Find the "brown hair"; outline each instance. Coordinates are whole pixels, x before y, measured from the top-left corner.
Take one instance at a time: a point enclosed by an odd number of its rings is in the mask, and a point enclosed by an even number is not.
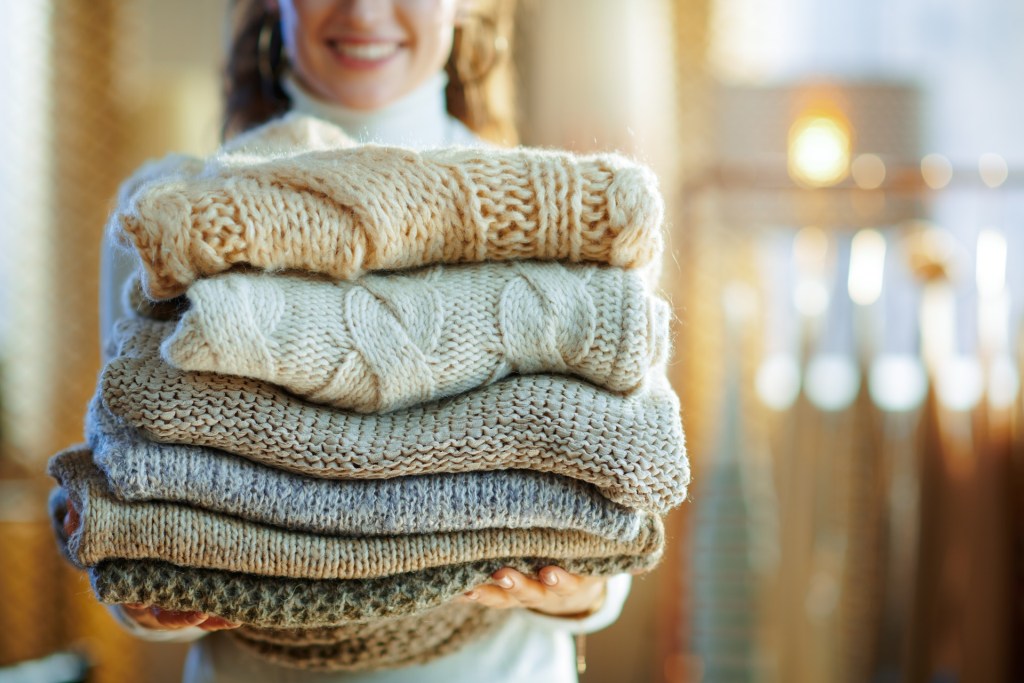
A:
[[[456,26],[452,51],[445,68],[449,79],[446,94],[448,112],[482,137],[500,145],[515,145],[517,138],[514,123],[514,80],[509,52],[514,12],[514,0],[491,0],[474,3],[474,13]],[[269,8],[266,0],[232,0],[232,35],[224,75],[225,109],[221,136],[227,139],[287,112],[292,105],[280,82],[285,64],[279,11]]]

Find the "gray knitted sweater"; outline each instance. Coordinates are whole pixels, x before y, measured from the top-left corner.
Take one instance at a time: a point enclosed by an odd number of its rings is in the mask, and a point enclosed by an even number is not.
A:
[[[526,470],[502,470],[418,475],[385,479],[327,479],[305,476],[270,467],[211,448],[181,444],[155,444],[108,413],[99,401],[93,401],[85,428],[96,465],[104,471],[107,485],[115,496],[126,501],[164,500],[182,503],[273,526],[325,534],[358,534],[362,535],[413,534],[495,528],[522,529],[536,527],[579,530],[612,539],[634,539],[641,529],[642,513],[613,503],[588,484],[556,474]]]
[[[645,539],[626,541],[611,540],[580,531],[498,528],[425,534],[329,536],[280,529],[181,504],[162,502],[123,503],[111,495],[101,472],[93,464],[87,448],[65,451],[51,460],[49,472],[63,486],[53,498],[58,509],[66,506],[63,495],[73,501],[80,522],[67,539],[69,557],[80,567],[92,566],[106,559],[160,559],[182,567],[214,568],[259,575],[316,579],[383,577],[437,567],[504,557],[556,557],[568,559],[599,558],[628,554]],[[653,526],[648,514],[643,526],[649,533]]]

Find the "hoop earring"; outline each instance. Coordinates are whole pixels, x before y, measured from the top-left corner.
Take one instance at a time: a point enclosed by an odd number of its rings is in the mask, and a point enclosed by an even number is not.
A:
[[[473,30],[468,32],[465,27],[457,27],[460,32],[474,43],[471,49],[466,49],[460,42],[454,65],[459,78],[464,85],[474,85],[485,79],[504,58],[508,51],[508,42],[506,38],[498,33],[496,21],[489,16],[478,14],[469,14],[465,19],[473,21],[476,25]],[[474,48],[483,44],[485,57],[482,64],[466,72],[467,56],[472,58],[481,52]],[[470,55],[460,54],[467,51]]]
[[[268,12],[264,17],[261,23],[257,43],[257,61],[258,73],[264,89],[268,94],[272,94],[277,85],[277,80],[280,68],[282,55],[282,41],[280,33],[280,19],[273,14]]]

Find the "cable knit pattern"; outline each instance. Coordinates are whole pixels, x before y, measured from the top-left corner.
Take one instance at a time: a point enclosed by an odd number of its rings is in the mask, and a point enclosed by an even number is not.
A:
[[[99,389],[105,408],[155,441],[217,447],[283,469],[330,478],[373,479],[415,474],[504,469],[531,469],[569,476],[593,484],[615,503],[660,513],[683,501],[689,479],[678,401],[660,372],[647,390],[624,398],[573,378],[547,375],[515,376],[459,396],[380,415],[362,415],[306,403],[266,383],[224,375],[183,372],[170,367],[159,356],[159,345],[173,329],[173,324],[142,320],[125,320],[119,327],[120,355],[103,370]]]
[[[103,470],[112,493],[124,501],[163,500],[179,502],[278,527],[327,534],[375,535],[428,533],[493,528],[526,529],[534,527],[581,530],[611,539],[632,540],[640,532],[642,514],[611,502],[590,485],[558,475],[527,470],[506,470],[423,475],[374,480],[324,479],[304,476],[265,466],[213,449],[187,445],[153,443],[121,424],[94,400],[87,421],[87,434],[97,466]]]
[[[166,502],[121,502],[111,495],[101,472],[92,463],[89,450],[71,450],[57,456],[50,461],[49,473],[61,483],[63,492],[73,502],[80,521],[67,540],[69,555],[82,569],[108,559],[158,559],[180,566],[212,568],[259,575],[319,579],[371,578],[487,559],[515,556],[549,556],[574,559],[630,555],[649,546],[651,536],[657,533],[649,514],[644,520],[641,534],[630,542],[611,540],[583,532],[548,529],[490,529],[439,533],[377,536],[326,536],[286,530],[251,522],[194,507]],[[58,493],[54,498],[58,508],[66,506]]]
[[[195,282],[187,292],[190,306],[161,350],[165,360],[178,369],[224,373],[270,381],[312,401],[364,413],[384,412],[463,392],[496,381],[514,372],[574,374],[618,393],[637,389],[652,366],[665,360],[670,312],[665,302],[649,294],[639,274],[614,268],[531,262],[461,266],[436,266],[404,274],[364,277],[355,282],[331,282],[307,278],[234,273]]]
[[[316,671],[355,671],[393,668],[426,662],[451,653],[486,635],[508,618],[509,610],[496,610],[473,604],[448,603],[423,614],[372,623],[357,623],[335,628],[291,630],[263,630],[244,626],[228,633],[239,645],[255,655],[279,665]]]
[[[604,263],[628,269],[645,265],[660,256],[663,207],[655,175],[647,168],[614,154],[580,156],[565,152],[532,149],[492,150],[453,148],[419,152],[370,144],[250,160],[243,155],[213,157],[197,175],[180,174],[149,180],[117,207],[109,224],[119,242],[132,244],[142,258],[146,294],[160,300],[181,294],[194,280],[243,264],[266,270],[295,269],[324,274],[337,279],[353,279],[368,271],[407,268],[425,264],[533,259]],[[294,117],[294,125],[303,125],[303,117]]]

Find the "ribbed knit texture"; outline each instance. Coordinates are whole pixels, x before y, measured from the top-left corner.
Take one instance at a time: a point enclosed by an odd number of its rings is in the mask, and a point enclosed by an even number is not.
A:
[[[432,267],[406,273],[364,277],[355,282],[332,282],[310,278],[232,273],[195,282],[187,292],[190,306],[162,348],[163,359],[179,369],[240,375],[273,382],[309,400],[363,413],[384,412],[464,392],[515,373],[569,373],[616,392],[628,392],[639,387],[652,365],[664,362],[668,340],[669,305],[649,294],[640,273],[616,268],[533,262]]]
[[[571,573],[586,575],[613,575],[619,573],[649,571],[659,562],[664,545],[664,530],[659,518],[652,518],[647,546],[634,554],[600,558],[570,559],[554,557],[510,557],[435,568],[378,578],[328,580],[269,577],[220,570],[184,567],[157,560],[108,560],[87,568],[96,597],[105,604],[141,603],[181,611],[199,611],[258,628],[286,629],[343,626],[355,621],[370,621],[419,614],[450,601],[470,589],[487,582],[497,569],[508,566],[532,576],[543,566],[556,565]],[[67,499],[55,488],[50,499],[50,517],[61,552],[73,562],[63,526]]]
[[[650,515],[645,518],[640,535],[631,541],[615,541],[583,532],[548,529],[491,529],[424,534],[373,536],[328,536],[292,531],[246,521],[191,506],[164,502],[123,503],[111,495],[101,472],[92,463],[89,450],[72,450],[59,455],[50,461],[49,473],[63,486],[54,497],[52,515],[67,507],[61,496],[67,494],[79,513],[80,524],[67,538],[69,555],[79,567],[89,567],[107,559],[157,559],[181,566],[210,568],[268,576],[319,579],[373,578],[495,558],[545,556],[573,559],[631,555],[647,550],[657,530]]]
[[[508,617],[508,612],[446,600],[429,607],[429,596],[421,593],[415,601],[405,603],[405,612],[380,614],[387,610],[359,610],[359,597],[403,589],[393,582],[313,581],[294,582],[213,571],[196,575],[190,569],[159,562],[117,561],[87,568],[98,600],[109,605],[135,601],[126,596],[134,593],[142,603],[189,611],[181,605],[197,599],[206,613],[234,614],[237,621],[243,622],[233,604],[235,599],[241,600],[240,607],[262,625],[246,625],[223,634],[258,656],[284,666],[314,670],[359,670],[387,668],[425,662],[449,653],[486,635]],[[69,560],[73,556],[63,529],[66,499],[58,488],[50,496],[51,519],[60,549]],[[300,620],[321,605],[328,605],[336,619],[333,624],[315,620],[307,624]],[[431,583],[444,584],[446,576],[422,576],[413,585],[427,592]],[[448,577],[458,579],[471,574],[466,567]],[[358,616],[350,619],[336,617],[344,611]]]
[[[159,345],[173,329],[173,323],[137,320],[121,322],[119,356],[103,370],[99,390],[105,408],[156,441],[215,447],[291,471],[325,477],[373,479],[415,474],[516,468],[557,473],[591,483],[613,501],[634,508],[662,513],[683,500],[689,478],[678,401],[660,372],[647,391],[621,398],[574,378],[547,375],[515,376],[459,396],[379,415],[362,415],[306,403],[271,385],[253,380],[209,373],[189,373],[173,369],[159,357]]]
[[[395,668],[428,661],[452,653],[470,642],[486,635],[509,617],[511,611],[494,609],[472,604],[449,603],[422,614],[372,623],[358,623],[334,628],[285,630],[242,627],[228,633],[240,646],[258,656],[279,665],[316,671],[355,671],[373,669]]]
[[[563,476],[527,470],[506,470],[422,475],[376,480],[323,479],[289,473],[210,448],[178,444],[156,444],[121,424],[94,400],[85,426],[96,464],[103,470],[112,493],[125,501],[162,500],[179,502],[278,527],[329,534],[379,535],[425,533],[492,528],[528,528],[577,529],[612,539],[634,539],[641,529],[641,513],[611,502],[590,485]]]
[[[615,154],[579,156],[564,152],[531,149],[489,150],[454,148],[416,152],[404,149],[362,145],[261,159],[224,155],[210,159],[200,173],[151,179],[124,197],[111,218],[111,228],[120,243],[133,245],[141,257],[146,293],[154,299],[173,298],[198,278],[218,273],[240,264],[268,270],[295,269],[325,274],[337,279],[353,279],[368,271],[402,269],[426,264],[534,259],[603,263],[629,268],[642,266],[660,256],[664,206],[652,171]],[[302,125],[303,117],[294,117],[292,125]],[[249,141],[258,145],[258,132]]]

